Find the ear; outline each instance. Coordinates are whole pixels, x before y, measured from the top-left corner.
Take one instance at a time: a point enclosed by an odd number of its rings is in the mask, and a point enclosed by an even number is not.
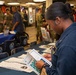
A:
[[[55,25],[59,25],[61,21],[60,17],[56,17],[55,24]]]

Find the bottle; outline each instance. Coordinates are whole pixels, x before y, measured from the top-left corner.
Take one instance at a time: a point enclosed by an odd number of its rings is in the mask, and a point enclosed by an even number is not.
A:
[[[7,34],[9,34],[9,27],[7,27],[7,28],[6,31],[7,29]]]
[[[4,35],[7,36],[9,33],[9,27],[5,27],[4,31]]]

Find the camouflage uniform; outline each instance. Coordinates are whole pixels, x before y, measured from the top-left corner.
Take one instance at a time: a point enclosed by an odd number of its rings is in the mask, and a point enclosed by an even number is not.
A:
[[[13,25],[12,26],[13,15],[11,13],[10,15],[6,15],[5,18],[6,22],[5,25],[9,27],[9,30],[11,30]]]
[[[42,18],[42,14],[41,13],[37,13],[36,15],[37,27],[37,41],[39,36],[40,41],[41,39],[42,41],[41,34],[41,27],[43,22]]]
[[[4,15],[1,11],[0,13],[0,32],[4,31],[3,30],[3,26],[4,20]]]

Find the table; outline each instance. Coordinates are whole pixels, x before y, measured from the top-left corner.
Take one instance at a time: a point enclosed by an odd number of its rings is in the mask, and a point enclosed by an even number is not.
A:
[[[5,69],[7,68],[0,67],[0,75],[38,75],[33,72],[29,73],[27,72],[14,70],[10,69]],[[41,52],[45,49],[39,48],[40,45],[46,45],[50,42],[43,42],[39,44],[29,48],[30,49],[34,49],[39,50],[39,53],[43,53]],[[3,60],[8,60],[9,58],[16,57],[16,58],[22,54],[26,54],[28,50],[24,51],[22,51],[11,56],[7,58],[0,60],[0,62],[5,61]],[[12,64],[13,64],[13,63],[12,62]]]
[[[14,38],[15,34],[10,34],[5,36],[4,34],[0,34],[0,44],[7,40],[10,40]]]

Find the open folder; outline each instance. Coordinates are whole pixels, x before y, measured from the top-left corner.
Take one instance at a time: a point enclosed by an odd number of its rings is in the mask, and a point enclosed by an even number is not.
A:
[[[34,49],[32,50],[31,51],[27,53],[26,58],[25,56],[24,61],[37,75],[40,75],[40,69],[38,69],[35,65],[36,61],[42,60],[51,67],[52,66],[51,62],[46,59]]]

